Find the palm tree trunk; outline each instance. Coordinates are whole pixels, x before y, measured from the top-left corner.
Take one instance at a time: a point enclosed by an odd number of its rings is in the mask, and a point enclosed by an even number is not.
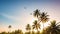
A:
[[[29,34],[31,34],[30,30],[29,29]]]
[[[44,22],[43,24],[43,34],[44,34]]]
[[[10,27],[9,32],[11,32],[11,28]]]

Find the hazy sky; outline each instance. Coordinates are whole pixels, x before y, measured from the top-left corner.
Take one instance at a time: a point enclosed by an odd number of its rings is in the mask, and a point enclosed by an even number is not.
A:
[[[31,24],[33,20],[34,20],[32,15],[29,14],[34,12],[32,11],[36,11],[34,10],[38,9],[42,12],[45,12],[43,11],[47,12],[49,12],[47,13],[51,16],[48,16],[52,19],[56,19],[54,20],[60,21],[59,18],[60,20],[60,1],[51,1],[47,0],[49,1],[39,0],[22,0],[16,1],[18,0],[12,1],[13,0],[7,1],[3,0],[5,1],[1,0],[0,1],[0,32],[5,31],[9,31],[8,26],[8,25],[12,25],[12,29],[11,27],[12,30],[19,29],[25,30],[26,24]]]

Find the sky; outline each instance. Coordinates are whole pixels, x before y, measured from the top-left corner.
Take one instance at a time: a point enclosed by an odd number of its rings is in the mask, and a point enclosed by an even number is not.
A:
[[[35,20],[32,14],[31,16],[30,13],[34,13],[32,12],[35,11],[37,9],[39,9],[41,13],[42,12],[47,12],[49,14],[47,15],[51,15],[48,17],[52,20],[56,20],[58,23],[60,20],[60,15],[59,17],[60,13],[60,1],[52,0],[54,1],[50,0],[45,1],[47,0],[14,0],[16,1],[12,0],[0,0],[0,32],[5,31],[9,31],[9,30],[8,26],[11,25],[12,26],[11,30],[13,31],[19,29],[23,29],[21,30],[25,31],[25,28],[27,24],[33,25],[32,24],[32,22]]]

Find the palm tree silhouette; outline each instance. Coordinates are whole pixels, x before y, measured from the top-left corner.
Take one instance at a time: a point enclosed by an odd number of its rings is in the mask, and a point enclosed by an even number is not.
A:
[[[27,24],[26,26],[26,30],[30,31],[31,29],[31,28],[30,24]]]
[[[26,26],[26,30],[29,31],[24,34],[31,34],[30,29],[31,31],[31,27],[30,24],[27,24]]]
[[[48,16],[50,16],[46,14],[48,13],[42,12],[40,18],[41,22],[44,23],[48,21],[49,20]]]
[[[40,13],[38,9],[36,9],[33,14],[35,18],[36,16],[38,18],[40,15]]]
[[[13,26],[9,25],[8,28],[9,28],[9,32],[11,32],[11,27]]]
[[[45,23],[49,20],[48,16],[50,16],[46,14],[48,13],[42,12],[39,19],[40,19],[40,22],[38,23],[42,22],[43,24],[43,34],[44,34],[44,23]]]
[[[43,13],[39,12],[38,8],[33,14],[34,14],[34,16],[38,18],[38,23],[42,22],[43,24],[43,28],[44,26],[45,21],[46,23],[49,19],[48,16],[50,16],[46,14],[48,13],[42,12]],[[43,29],[44,32],[44,27]]]
[[[47,32],[49,32],[49,34],[60,34],[60,25],[59,24],[60,22],[56,23],[56,20],[52,20],[54,21],[51,21],[51,26],[49,27]]]
[[[32,26],[34,30],[35,28],[38,32],[38,29],[40,29],[40,24],[36,22],[38,21],[36,19],[33,23],[33,25]]]

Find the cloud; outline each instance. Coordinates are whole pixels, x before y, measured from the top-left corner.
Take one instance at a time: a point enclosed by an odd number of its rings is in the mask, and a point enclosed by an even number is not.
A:
[[[14,16],[6,14],[2,14],[2,16],[9,19],[14,20],[14,22],[23,23],[30,23],[33,19],[32,20],[33,17],[29,15],[25,14],[21,16]]]
[[[11,19],[17,21],[21,20],[20,19],[20,17],[8,15],[7,14],[3,14],[1,15],[9,19]]]

